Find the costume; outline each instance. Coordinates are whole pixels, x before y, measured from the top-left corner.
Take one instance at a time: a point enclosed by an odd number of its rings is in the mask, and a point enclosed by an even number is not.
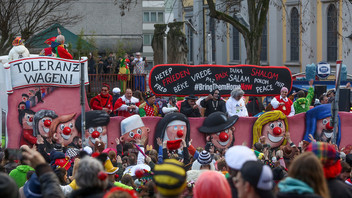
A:
[[[37,139],[34,135],[33,137],[33,129],[23,129],[22,134],[21,140],[20,141],[20,145],[28,145],[32,146],[32,145],[37,143]]]
[[[27,48],[24,46],[23,42],[24,40],[20,38],[22,37],[17,37],[13,42],[12,44],[13,46],[9,53],[8,58],[9,61],[15,60],[20,58],[29,57],[30,55],[30,54]]]
[[[210,115],[211,113],[219,111],[226,113],[226,106],[225,101],[221,100],[223,99],[216,100],[208,99],[210,100],[203,99],[200,103],[200,105],[204,108],[206,108],[204,115],[206,117]]]
[[[155,104],[151,104],[150,106],[147,101],[143,103],[139,106],[139,114],[141,117],[148,116],[159,116],[158,111],[159,113],[158,108]]]
[[[274,97],[271,101],[271,104],[273,108],[272,110],[279,110],[283,112],[286,116],[291,116],[295,114],[294,110],[293,103],[290,99],[286,97],[287,98],[282,98],[282,95]],[[286,105],[280,105],[278,104],[282,102],[286,103],[284,104]]]
[[[109,94],[104,95],[100,94],[91,99],[90,104],[90,105],[93,110],[103,110],[103,108],[107,108],[112,110],[113,107],[112,102],[112,96]]]
[[[243,97],[238,101],[232,97],[231,97],[227,100],[226,105],[226,109],[228,113],[229,116],[239,115],[237,116],[241,117],[248,117],[248,112],[246,107],[244,98]]]
[[[120,80],[120,88],[121,86],[123,93],[126,89],[127,80],[128,82],[130,79],[130,70],[128,66],[129,62],[130,62],[129,59],[122,59],[119,67],[118,79]]]
[[[114,108],[118,110],[118,115],[121,116],[128,117],[132,115],[136,114],[139,112],[139,108],[140,104],[138,99],[132,96],[131,99],[127,99],[125,95],[124,95],[117,100],[115,105]],[[132,105],[136,105],[138,107],[133,110],[127,110],[127,107]]]
[[[306,98],[300,98],[296,100],[293,104],[295,113],[296,114],[308,111],[312,100],[314,95],[314,88],[312,87],[310,87],[307,94]]]
[[[56,42],[52,42],[51,47],[53,52],[56,56],[57,57],[65,59],[73,59],[72,55],[64,48],[64,45]]]

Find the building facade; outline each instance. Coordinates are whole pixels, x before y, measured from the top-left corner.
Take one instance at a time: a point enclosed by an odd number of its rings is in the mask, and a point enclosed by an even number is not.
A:
[[[267,17],[267,23],[264,29],[262,37],[261,65],[281,66],[283,65],[289,67],[293,73],[305,72],[305,68],[307,64],[315,63],[316,64],[322,61],[330,63],[333,71],[336,64],[336,60],[342,60],[347,67],[348,73],[352,73],[352,58],[351,54],[352,40],[352,26],[351,22],[352,16],[350,12],[352,5],[350,1],[346,0],[319,0],[315,1],[303,0],[271,0]],[[196,32],[186,26],[184,31],[187,37],[189,51],[188,58],[188,64],[203,64],[208,63],[207,52],[212,53],[212,63],[220,65],[246,64],[246,51],[242,35],[233,26],[209,17],[209,10],[205,0],[185,0],[181,5],[179,2],[174,10],[176,21],[188,20],[195,27]],[[247,1],[240,1],[239,5],[232,9],[238,9],[244,23],[248,22]],[[210,35],[212,47],[208,52],[208,38]],[[226,0],[217,0],[215,4],[219,5]]]

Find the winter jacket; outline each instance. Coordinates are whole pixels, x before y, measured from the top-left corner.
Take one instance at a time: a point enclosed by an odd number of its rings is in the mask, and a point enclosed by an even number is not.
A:
[[[20,165],[18,166],[10,172],[9,176],[13,178],[15,181],[18,187],[19,188],[23,186],[27,180],[27,172],[29,171],[33,171],[35,170],[31,167],[27,165]]]
[[[16,46],[12,46],[14,47],[10,50],[9,55],[8,57],[9,61],[15,60],[21,58],[29,57],[30,55],[30,54],[27,48],[23,45],[20,45]]]
[[[38,175],[41,187],[41,193],[43,197],[44,198],[63,198],[65,197],[62,190],[61,189],[59,181],[56,175],[52,170],[48,164],[41,164],[36,167],[36,174]]]
[[[283,180],[278,184],[279,192],[277,195],[277,198],[318,198],[322,196],[320,196],[314,193],[314,191],[309,185],[302,181],[291,177],[287,177],[287,178]]]
[[[334,179],[327,179],[327,182],[330,193],[330,196],[333,198],[333,197],[344,198],[351,198],[352,196],[352,187],[346,184],[342,181],[336,178],[332,178]]]

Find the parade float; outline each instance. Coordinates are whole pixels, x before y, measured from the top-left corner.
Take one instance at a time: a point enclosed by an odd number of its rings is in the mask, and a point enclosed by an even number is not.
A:
[[[318,140],[325,141],[333,140],[341,147],[350,144],[352,127],[349,123],[352,119],[352,114],[345,112],[338,112],[338,128],[335,133],[329,121],[332,115],[331,105],[322,105],[307,112],[288,117],[277,112],[266,112],[259,117],[246,117],[228,118],[223,115],[214,115],[214,118],[187,118],[176,113],[163,117],[142,117],[136,116],[132,118],[116,117],[110,117],[104,112],[90,110],[86,96],[80,87],[88,84],[87,59],[72,60],[43,56],[31,55],[27,57],[10,60],[5,56],[0,56],[1,117],[1,129],[4,147],[17,148],[23,144],[32,145],[36,143],[38,134],[46,140],[49,144],[54,142],[66,145],[70,144],[75,136],[82,137],[84,144],[92,146],[97,138],[105,142],[106,147],[116,147],[115,139],[119,137],[122,142],[129,141],[138,136],[147,136],[147,143],[155,147],[157,137],[168,141],[183,139],[187,141],[192,140],[192,145],[196,147],[200,146],[204,147],[207,141],[211,141],[219,149],[223,149],[233,145],[239,145],[245,143],[250,146],[259,141],[260,136],[266,136],[266,142],[274,148],[286,143],[284,136],[286,132],[290,132],[292,141],[297,144],[311,134]],[[290,71],[287,67],[242,65],[229,66],[215,65],[199,65],[195,66],[175,64],[171,65],[156,65],[149,74],[149,88],[158,96],[186,96],[190,94],[201,96],[207,95],[215,89],[219,89],[222,97],[228,96],[233,88],[240,87],[244,90],[246,96],[274,96],[279,94],[282,87],[287,87],[290,92],[292,88],[292,76]],[[86,122],[82,124],[82,117]]]

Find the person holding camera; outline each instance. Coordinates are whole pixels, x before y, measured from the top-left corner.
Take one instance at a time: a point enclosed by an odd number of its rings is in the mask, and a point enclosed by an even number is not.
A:
[[[145,91],[145,62],[141,56],[141,53],[139,52],[137,52],[135,57],[131,64],[133,66],[134,70],[133,69],[134,78],[134,82],[135,90],[139,90],[143,92]]]
[[[176,105],[176,97],[174,96],[170,96],[169,99],[169,101],[166,106],[162,108],[162,111],[163,115],[170,114],[168,113],[178,112],[179,110],[177,106]]]

